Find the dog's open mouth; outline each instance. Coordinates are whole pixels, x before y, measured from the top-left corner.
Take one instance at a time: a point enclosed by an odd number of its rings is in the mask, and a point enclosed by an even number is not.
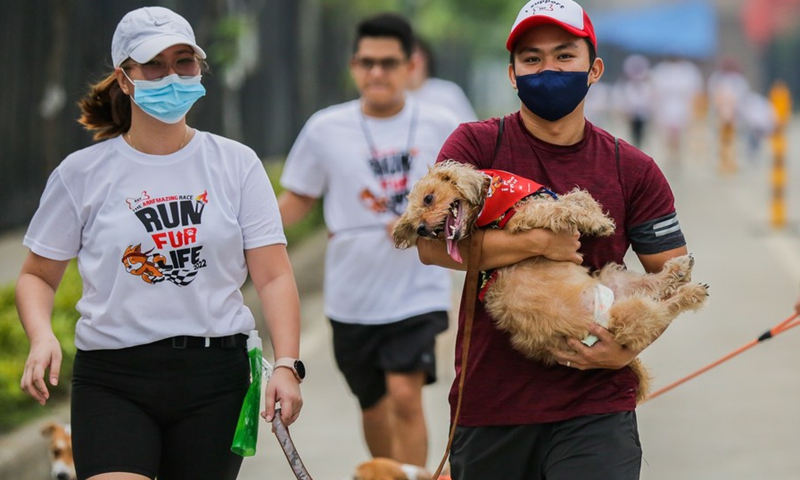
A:
[[[458,241],[463,237],[463,207],[460,200],[455,200],[451,205],[447,216],[445,220],[445,238],[447,251],[451,258],[460,263],[464,263],[458,247]]]

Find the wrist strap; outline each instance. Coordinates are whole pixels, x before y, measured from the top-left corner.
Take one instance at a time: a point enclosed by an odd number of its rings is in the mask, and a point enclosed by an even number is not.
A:
[[[298,383],[302,383],[303,380],[300,376],[296,369],[295,365],[296,359],[289,357],[283,357],[276,360],[272,370],[279,368],[287,368],[292,372]]]

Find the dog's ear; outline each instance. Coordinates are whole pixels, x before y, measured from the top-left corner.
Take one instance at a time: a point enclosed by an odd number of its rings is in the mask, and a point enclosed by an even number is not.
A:
[[[488,183],[491,179],[487,175],[472,168],[464,166],[459,168],[459,174],[455,176],[455,186],[466,202],[474,206],[481,205],[484,200]]]
[[[412,224],[412,223],[406,215],[402,215],[398,221],[395,224],[393,228],[392,235],[395,243],[395,247],[401,249],[406,249],[415,244],[417,237],[417,225]]]
[[[41,435],[47,437],[51,436],[54,431],[58,428],[58,425],[54,422],[49,422],[42,427],[41,431]]]

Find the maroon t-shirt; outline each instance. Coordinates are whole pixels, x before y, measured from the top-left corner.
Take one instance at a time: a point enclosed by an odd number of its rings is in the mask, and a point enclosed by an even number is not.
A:
[[[617,230],[613,236],[604,238],[580,237],[584,264],[594,270],[610,262],[622,263],[629,245],[638,253],[657,253],[686,245],[675,212],[673,195],[663,174],[652,159],[623,141],[619,140],[619,165],[615,153],[614,136],[586,122],[584,139],[572,146],[552,145],[535,138],[524,128],[519,111],[506,117],[500,148],[494,156],[500,119],[461,124],[443,145],[437,162],[452,159],[484,169],[504,170],[532,179],[558,194],[565,194],[577,186],[588,191],[615,221]],[[476,307],[459,424],[465,426],[511,425],[559,421],[583,415],[620,412],[634,409],[638,381],[630,369],[581,371],[557,365],[549,366],[528,359],[511,347],[507,333],[498,330],[480,302]],[[456,350],[456,379],[450,391],[451,408],[455,409],[460,374],[464,303],[462,294]]]

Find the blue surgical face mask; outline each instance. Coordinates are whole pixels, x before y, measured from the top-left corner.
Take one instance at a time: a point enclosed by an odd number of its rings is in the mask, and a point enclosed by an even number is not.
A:
[[[187,77],[181,77],[176,74],[169,75],[155,81],[139,80],[132,80],[124,74],[133,83],[135,88],[133,100],[144,112],[164,123],[173,124],[179,122],[187,113],[196,101],[206,93],[205,89],[201,83],[201,76]]]
[[[551,122],[556,121],[573,112],[585,97],[589,90],[588,77],[588,72],[569,72],[546,70],[535,74],[524,75],[516,77],[516,83],[518,91],[518,96],[522,102],[531,112],[540,117]]]

